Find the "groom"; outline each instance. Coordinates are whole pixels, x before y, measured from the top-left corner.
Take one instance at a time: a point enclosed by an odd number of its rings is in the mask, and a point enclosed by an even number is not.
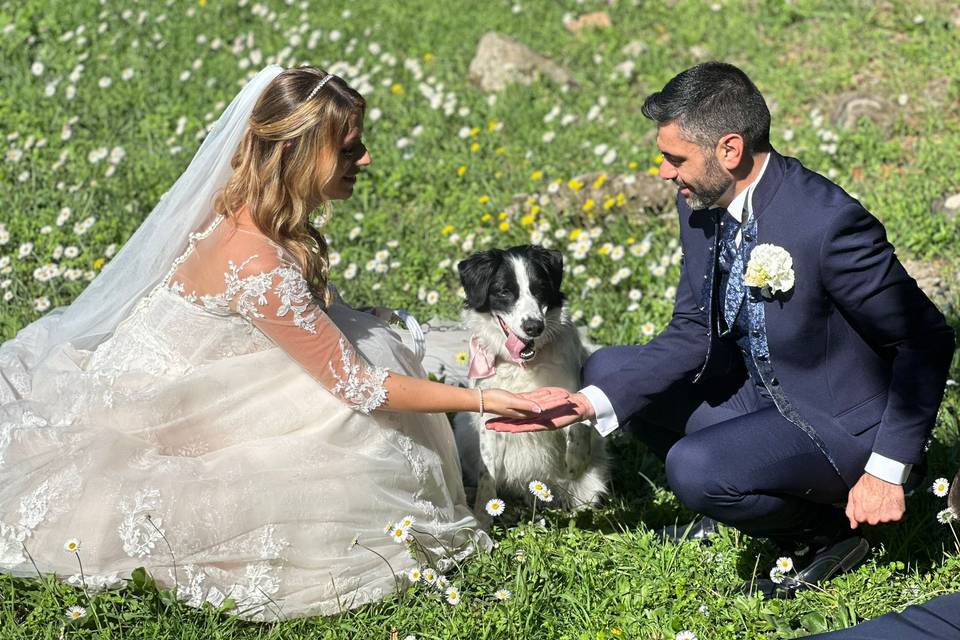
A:
[[[851,529],[900,519],[904,511],[904,484],[921,462],[942,396],[955,339],[943,317],[900,264],[880,222],[840,187],[772,149],[769,140],[770,115],[762,95],[740,68],[710,61],[685,70],[645,100],[642,112],[658,124],[658,146],[664,158],[658,174],[676,185],[683,259],[672,320],[663,332],[645,345],[613,346],[597,350],[582,367],[583,388],[565,408],[533,421],[492,420],[488,427],[507,432],[561,427],[589,419],[604,436],[621,426],[635,432],[665,459],[667,479],[682,503],[705,517],[690,525],[665,531],[670,539],[707,538],[719,521],[754,536],[771,538],[800,568],[797,579],[748,581],[744,590],[781,598],[855,566],[865,557],[869,545]]]

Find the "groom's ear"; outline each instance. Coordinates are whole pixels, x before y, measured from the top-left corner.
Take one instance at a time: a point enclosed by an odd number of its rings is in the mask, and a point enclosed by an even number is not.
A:
[[[479,252],[458,263],[458,271],[465,294],[465,306],[478,311],[486,311],[488,307],[488,291],[494,275],[503,261],[503,251],[498,249],[492,249],[487,251]]]

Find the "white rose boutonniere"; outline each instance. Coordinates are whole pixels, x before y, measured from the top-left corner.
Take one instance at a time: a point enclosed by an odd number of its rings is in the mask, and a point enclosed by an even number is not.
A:
[[[757,287],[765,297],[771,297],[776,294],[789,292],[794,286],[795,276],[792,266],[792,257],[784,248],[771,244],[757,244],[751,253],[744,276],[744,284],[750,287]]]

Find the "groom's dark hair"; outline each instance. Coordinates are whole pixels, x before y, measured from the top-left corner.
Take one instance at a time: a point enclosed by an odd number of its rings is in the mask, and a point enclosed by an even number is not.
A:
[[[735,133],[743,137],[747,153],[769,150],[770,114],[762,95],[746,74],[737,67],[723,62],[711,61],[694,66],[682,72],[669,81],[662,90],[649,95],[642,106],[642,113],[660,126],[675,122],[683,134],[696,144],[712,150],[724,134]]]

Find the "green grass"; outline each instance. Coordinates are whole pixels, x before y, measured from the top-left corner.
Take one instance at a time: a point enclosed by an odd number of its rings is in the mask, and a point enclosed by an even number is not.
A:
[[[960,190],[960,31],[953,3],[781,2],[687,2],[522,2],[519,14],[507,3],[268,2],[254,15],[255,2],[145,2],[104,6],[92,1],[20,0],[0,2],[0,132],[7,147],[0,162],[0,292],[0,338],[7,339],[50,307],[69,303],[131,233],[188,163],[203,127],[210,124],[247,74],[289,46],[288,64],[363,63],[369,106],[383,115],[367,122],[366,137],[375,161],[348,202],[338,203],[327,233],[340,260],[332,276],[354,303],[405,306],[421,317],[455,317],[460,304],[454,264],[472,250],[528,242],[536,229],[575,264],[564,281],[573,308],[597,343],[642,342],[648,321],[659,331],[669,318],[678,270],[674,257],[677,226],[673,213],[612,207],[572,213],[543,207],[535,215],[525,198],[587,172],[643,173],[655,163],[654,129],[639,113],[642,97],[697,60],[693,48],[744,67],[772,105],[774,145],[852,191],[882,220],[902,256],[943,261],[955,274],[960,224],[929,211],[935,197]],[[679,630],[694,630],[701,639],[798,637],[806,630],[836,628],[960,587],[958,549],[951,532],[933,519],[944,502],[923,491],[909,499],[905,522],[867,531],[876,551],[862,568],[792,602],[767,602],[735,596],[737,582],[771,566],[770,549],[729,529],[711,549],[656,543],[649,529],[688,516],[666,487],[661,467],[638,444],[621,437],[612,441],[616,467],[613,498],[604,509],[571,519],[563,513],[547,512],[544,527],[528,523],[494,533],[501,546],[493,554],[470,561],[457,579],[466,597],[454,608],[421,588],[336,617],[256,626],[212,610],[191,610],[145,584],[93,597],[57,582],[0,577],[0,638],[66,637],[117,638],[390,638],[391,629],[422,638],[613,638],[673,639]],[[469,84],[465,74],[479,37],[489,29],[508,33],[573,70],[580,87],[565,92],[549,82],[509,88],[493,100]],[[864,121],[848,132],[830,123],[834,97],[854,89],[881,96],[891,104],[887,128]],[[960,393],[949,387],[930,452],[930,477],[951,476],[956,468]],[[563,27],[562,16],[608,10],[614,28],[573,36]],[[452,115],[431,108],[408,61],[416,62],[424,80],[457,98]],[[629,80],[615,70],[633,40],[646,45]],[[575,230],[597,234],[582,261],[570,258]],[[367,269],[367,262],[383,249],[391,252],[386,276]],[[110,160],[89,161],[92,150],[124,149],[110,177]],[[65,625],[64,609],[78,603],[88,607],[86,619]],[[839,135],[835,155],[821,149],[823,128]],[[60,265],[59,276],[40,282],[34,271],[46,264]],[[514,592],[511,601],[496,605],[489,596],[502,585]],[[601,143],[617,150],[611,165],[593,151]],[[651,249],[642,256],[629,251],[649,234]],[[91,215],[96,221],[82,234],[73,226]],[[632,273],[615,285],[610,278],[624,266]],[[297,45],[290,40],[301,24],[308,25]],[[56,221],[65,206],[72,212],[62,227]],[[241,70],[255,49],[263,59]],[[610,258],[616,245],[626,250],[622,260]],[[521,206],[500,220],[517,196]],[[19,258],[22,243],[32,243],[30,254]],[[30,71],[36,61],[45,66],[39,77]],[[521,565],[513,557],[518,548],[527,554]],[[630,308],[631,289],[643,296]],[[44,89],[58,78],[52,97]],[[554,106],[561,114],[545,123]]]

